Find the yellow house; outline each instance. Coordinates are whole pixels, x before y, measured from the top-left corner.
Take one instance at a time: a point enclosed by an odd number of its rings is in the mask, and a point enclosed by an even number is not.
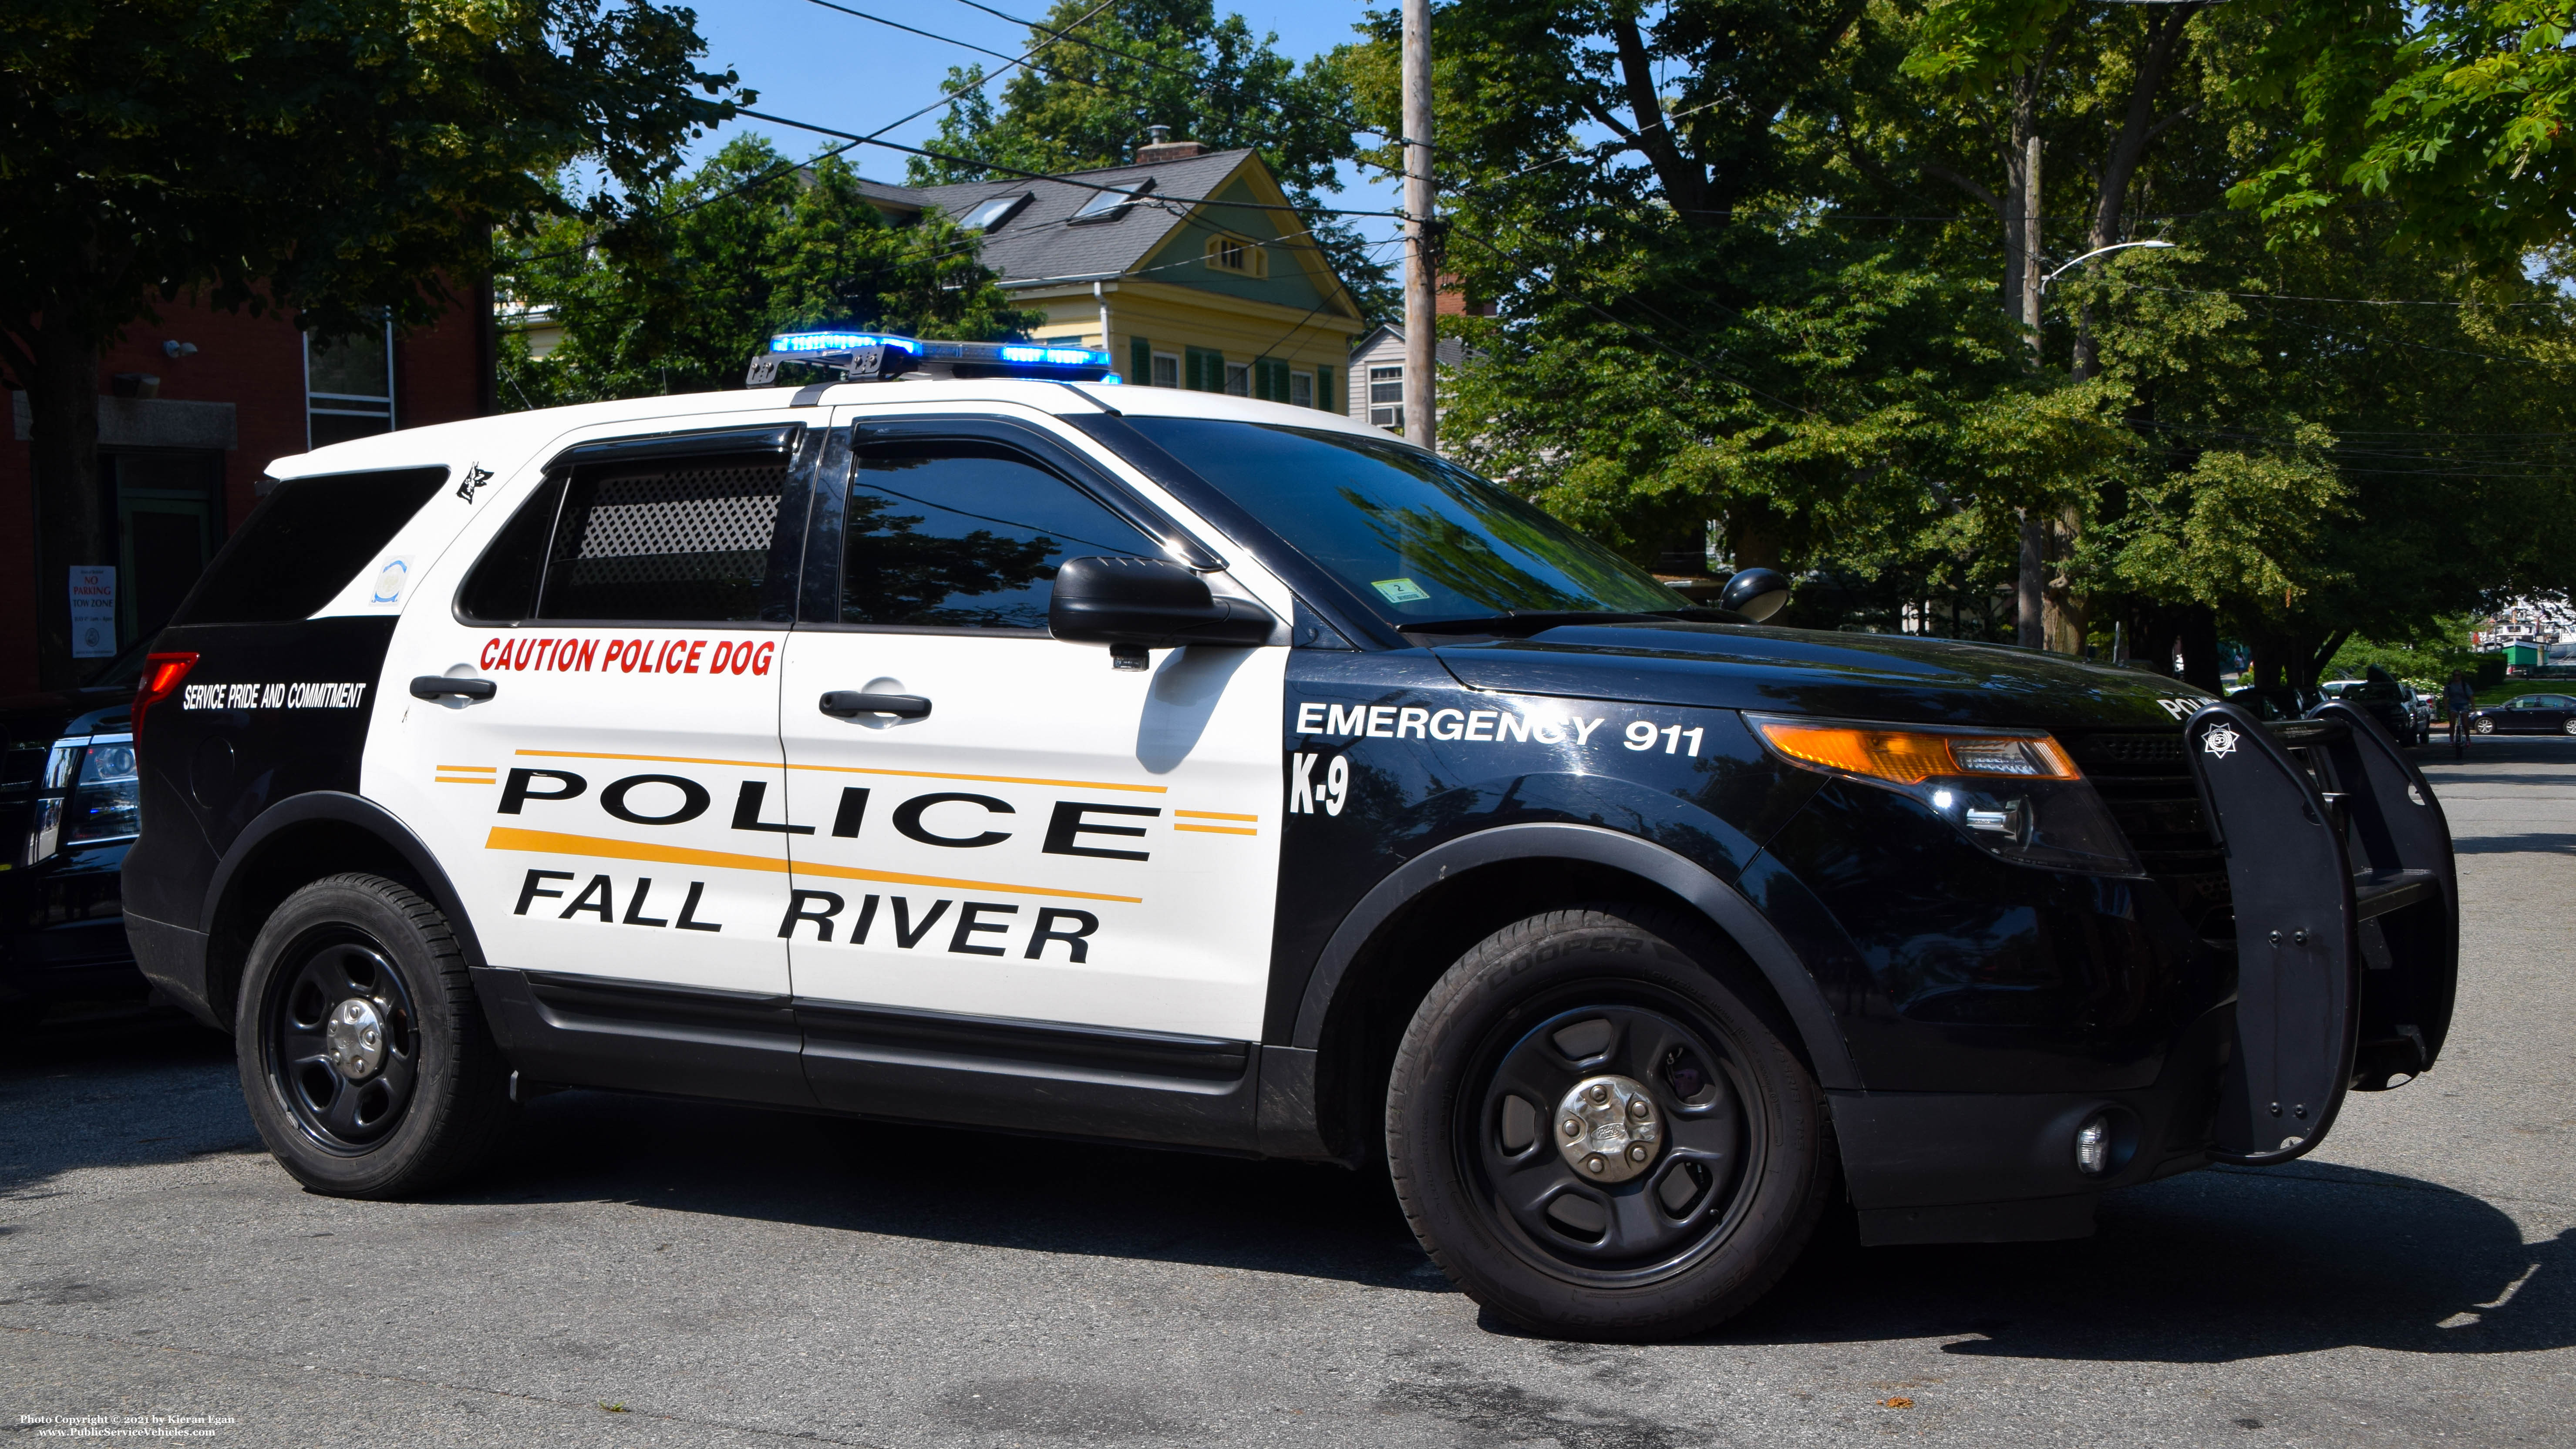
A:
[[[1109,349],[1129,383],[1227,392],[1335,412],[1347,412],[1351,340],[1365,329],[1354,299],[1313,243],[1264,162],[1251,150],[1207,151],[1197,143],[1158,141],[1138,148],[1136,164],[1073,174],[1066,180],[1006,179],[923,188],[864,184],[879,208],[899,217],[934,207],[982,235],[981,257],[1017,306],[1046,313],[1036,340]]]

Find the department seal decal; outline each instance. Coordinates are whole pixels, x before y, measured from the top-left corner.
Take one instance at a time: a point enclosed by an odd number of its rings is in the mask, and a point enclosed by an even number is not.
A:
[[[2203,749],[2211,756],[2223,758],[2235,751],[2239,742],[2239,734],[2228,724],[2220,723],[2204,736]]]

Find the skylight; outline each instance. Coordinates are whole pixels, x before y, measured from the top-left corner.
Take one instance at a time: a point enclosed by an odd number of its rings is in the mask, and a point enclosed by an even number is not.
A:
[[[963,218],[961,225],[967,230],[988,231],[997,228],[1024,203],[1029,199],[1029,193],[1018,193],[989,199],[977,205]]]
[[[1076,222],[1104,219],[1113,216],[1151,191],[1154,185],[1153,178],[1147,178],[1124,190],[1103,190],[1095,193],[1069,220]]]

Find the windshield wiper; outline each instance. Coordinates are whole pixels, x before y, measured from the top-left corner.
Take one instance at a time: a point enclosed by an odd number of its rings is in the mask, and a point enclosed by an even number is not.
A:
[[[1568,624],[1597,624],[1665,621],[1669,615],[1623,611],[1551,611],[1527,610],[1453,619],[1402,622],[1398,627],[1406,633],[1477,634],[1526,637]]]

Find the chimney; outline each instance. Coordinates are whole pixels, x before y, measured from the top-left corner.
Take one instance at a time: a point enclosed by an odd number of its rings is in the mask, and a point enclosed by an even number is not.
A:
[[[1203,154],[1206,148],[1200,143],[1193,141],[1169,141],[1170,126],[1157,124],[1147,126],[1148,140],[1137,148],[1134,164],[1149,165],[1192,158]]]

